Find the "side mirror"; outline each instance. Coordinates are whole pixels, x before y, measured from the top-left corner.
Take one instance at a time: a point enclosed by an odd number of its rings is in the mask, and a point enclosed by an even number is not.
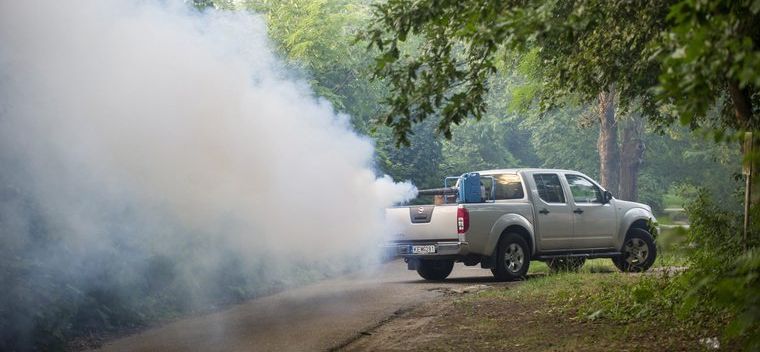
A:
[[[604,191],[603,196],[603,204],[606,204],[610,202],[613,198],[612,193],[608,191]]]

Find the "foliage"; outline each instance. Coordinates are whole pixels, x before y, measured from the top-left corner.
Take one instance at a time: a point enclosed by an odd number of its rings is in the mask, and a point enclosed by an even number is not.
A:
[[[687,209],[692,220],[689,240],[694,247],[690,254],[690,270],[680,277],[678,282],[686,293],[683,304],[678,308],[682,316],[692,315],[694,311],[706,311],[710,314],[723,314],[732,317],[731,322],[725,331],[726,338],[746,340],[745,347],[749,350],[760,350],[760,311],[758,304],[760,289],[760,262],[756,248],[743,252],[742,230],[743,216],[742,212],[729,210],[712,202],[706,192],[702,191],[694,202]],[[757,207],[752,210],[753,221],[751,229],[755,234],[760,228],[759,213]]]
[[[385,77],[391,86],[385,123],[393,128],[399,143],[408,144],[406,136],[412,125],[431,117],[440,117],[437,130],[450,139],[452,124],[460,124],[468,117],[481,118],[487,110],[488,78],[497,68],[504,53],[514,50],[541,63],[533,68],[540,78],[540,83],[529,87],[528,95],[538,95],[542,112],[565,105],[569,96],[579,97],[582,102],[589,102],[613,85],[618,92],[623,110],[638,109],[659,126],[665,126],[678,116],[683,123],[717,129],[717,138],[734,129],[758,129],[760,73],[756,68],[760,65],[760,19],[758,2],[751,0],[610,1],[574,0],[481,2],[473,1],[415,1],[391,0],[376,6],[375,21],[362,37],[381,52],[376,56],[375,76]],[[412,55],[398,49],[408,38],[421,38],[424,50]]]
[[[729,126],[734,128],[755,130],[760,128],[757,111],[760,107],[760,69],[760,18],[760,2],[751,0],[680,0],[670,8],[667,18],[672,24],[657,43],[662,47],[653,47],[663,67],[660,92],[661,98],[674,104],[682,123],[697,123],[711,127]],[[738,116],[742,102],[737,100],[745,99],[752,103],[748,107],[750,116]],[[710,119],[710,109],[723,105],[722,113],[718,119]],[[726,104],[728,97],[734,105]]]
[[[568,96],[580,96],[582,101],[590,101],[612,84],[616,85],[624,108],[636,101],[647,115],[660,115],[649,89],[657,83],[658,65],[650,60],[650,42],[656,39],[664,28],[669,2],[576,0],[480,2],[474,1],[414,1],[392,0],[376,6],[375,21],[363,37],[382,52],[376,56],[376,76],[386,77],[391,85],[391,93],[387,103],[391,106],[384,122],[393,127],[400,142],[406,143],[405,136],[411,125],[432,116],[440,115],[438,130],[450,138],[450,124],[459,124],[468,116],[480,119],[486,110],[487,78],[496,70],[502,49],[524,51],[534,49],[539,61],[542,80],[540,86],[542,110],[547,111],[565,103]],[[399,52],[399,44],[414,36],[423,38],[424,50],[414,56]]]
[[[527,138],[516,133],[512,134],[514,124],[514,120],[510,121],[508,119],[488,116],[478,125],[465,125],[458,129],[453,130],[454,136],[451,141],[443,142],[443,152],[444,158],[440,165],[441,171],[448,175],[457,175],[474,170],[482,170],[528,166],[515,157],[510,149],[510,142],[515,142],[513,137],[517,137],[527,142]]]
[[[439,166],[443,159],[441,140],[436,139],[430,126],[422,124],[415,127],[413,139],[416,143],[407,148],[399,149],[394,146],[392,134],[386,129],[379,131],[375,134],[377,159],[382,170],[392,175],[396,180],[412,180],[420,188],[431,188],[440,187],[443,177],[448,176],[442,174]]]
[[[723,343],[732,346],[744,346],[745,350],[754,351],[760,349],[760,311],[758,302],[760,291],[760,256],[756,248],[743,253],[741,237],[742,213],[728,207],[714,203],[703,189],[687,208],[691,221],[691,227],[686,236],[688,268],[684,273],[672,276],[649,275],[636,280],[618,280],[622,285],[600,285],[590,290],[581,290],[569,293],[576,302],[580,295],[590,303],[578,310],[578,316],[594,320],[602,318],[622,322],[636,322],[645,319],[672,321],[672,327],[685,326],[688,330],[698,332],[723,331]],[[751,227],[756,231],[760,228],[760,221],[755,221]],[[557,302],[568,302],[568,297],[564,296]]]
[[[734,204],[734,194],[737,184],[731,181],[740,171],[737,161],[742,159],[738,150],[725,143],[713,143],[705,140],[703,136],[696,134],[684,127],[675,126],[663,129],[663,133],[655,133],[651,131],[646,136],[646,157],[642,165],[640,181],[641,200],[656,206],[662,200],[661,195],[673,192],[672,186],[691,187],[695,186],[707,189],[723,204]],[[686,200],[693,200],[692,196]]]
[[[267,20],[269,33],[278,51],[288,63],[291,70],[307,77],[316,95],[330,101],[336,110],[349,114],[354,127],[360,132],[370,135],[376,142],[376,158],[378,168],[399,180],[411,180],[420,187],[438,187],[442,176],[438,168],[442,158],[441,143],[435,140],[432,130],[427,126],[416,128],[411,139],[415,143],[412,148],[395,149],[390,129],[375,126],[374,122],[377,112],[381,109],[380,102],[387,89],[384,82],[370,79],[373,71],[369,70],[373,54],[353,45],[355,34],[368,20],[369,9],[363,2],[342,0],[333,1],[321,0],[251,0],[244,3],[246,8],[263,14]]]
[[[523,167],[534,167],[542,163],[542,159],[537,155],[535,146],[531,143],[531,135],[536,133],[527,122],[526,115],[511,110],[512,102],[512,86],[516,77],[504,75],[495,75],[488,81],[492,91],[487,97],[490,108],[479,123],[468,123],[452,128],[452,139],[443,142],[444,159],[440,167],[446,175],[455,175],[474,170]],[[431,121],[425,123],[432,126]]]
[[[369,134],[376,142],[378,168],[399,180],[410,180],[422,188],[441,186],[442,177],[473,170],[509,167],[556,167],[580,170],[590,175],[598,174],[598,158],[596,154],[596,135],[591,129],[594,120],[587,118],[589,110],[576,95],[565,97],[565,108],[542,111],[532,104],[544,83],[540,80],[545,52],[534,49],[525,55],[507,56],[503,50],[493,63],[500,71],[489,75],[484,83],[489,92],[482,97],[489,108],[482,113],[482,121],[451,128],[452,140],[439,142],[432,131],[438,123],[430,119],[410,129],[411,148],[394,148],[394,128],[373,127],[376,116],[382,109],[382,98],[393,85],[386,79],[372,81],[372,53],[350,45],[357,30],[369,25],[369,7],[360,2],[341,1],[271,0],[249,0],[245,7],[264,13],[269,23],[269,32],[280,53],[295,67],[308,76],[318,95],[326,98],[335,104],[336,109],[351,115],[353,124],[358,130]],[[661,197],[675,181],[710,185],[712,189],[726,183],[716,181],[727,174],[725,165],[732,163],[736,154],[726,153],[721,146],[706,146],[683,130],[662,135],[647,134],[647,158],[642,168],[642,175],[641,196],[657,208]],[[409,36],[399,47],[400,53],[411,55],[426,51],[426,41]],[[689,161],[688,166],[673,170],[672,165]],[[716,161],[718,151],[724,154]]]
[[[350,34],[345,27],[352,21],[355,12],[350,11],[346,2],[308,1],[294,1],[267,1],[266,18],[270,35],[278,40],[280,49],[284,52],[292,65],[299,66],[306,73],[312,76],[309,81],[316,94],[329,100],[339,109],[345,106],[339,93],[344,89],[349,92],[354,88],[350,84],[356,80],[355,60],[361,60],[361,56],[356,58],[356,51],[349,50],[347,38]]]
[[[739,338],[744,337],[748,338],[747,350],[760,350],[760,251],[756,248],[752,248],[731,262],[729,269],[723,277],[709,277],[705,280],[712,279],[717,300],[717,304],[735,314],[737,316],[726,329],[726,337],[731,338]],[[706,280],[704,286],[711,285]]]
[[[541,167],[574,169],[590,175],[598,175],[599,164],[596,146],[597,132],[590,128],[586,128],[579,123],[577,116],[581,114],[581,109],[554,110],[542,116],[535,114],[527,119],[525,123],[532,132],[532,142],[538,155],[542,161]]]

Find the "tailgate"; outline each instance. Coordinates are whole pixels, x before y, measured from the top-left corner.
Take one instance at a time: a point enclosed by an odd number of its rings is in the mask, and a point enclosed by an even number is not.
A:
[[[401,207],[397,207],[386,209],[386,220],[390,227],[389,235],[392,236],[387,240],[398,241],[413,241],[442,240],[457,241],[458,239],[456,219],[458,204],[452,204],[450,205],[428,205]]]

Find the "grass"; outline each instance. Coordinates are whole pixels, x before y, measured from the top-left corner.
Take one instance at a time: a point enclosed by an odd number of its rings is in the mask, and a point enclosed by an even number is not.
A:
[[[720,336],[720,330],[725,321],[724,317],[679,316],[673,306],[678,298],[671,295],[670,288],[673,278],[656,273],[644,274],[620,273],[609,259],[588,260],[579,272],[551,273],[545,263],[533,262],[527,280],[523,283],[513,287],[488,290],[463,298],[453,305],[473,318],[487,311],[509,311],[518,315],[514,318],[493,315],[476,323],[482,336],[500,336],[499,332],[505,325],[518,324],[527,326],[509,340],[509,346],[515,350],[702,350],[707,349],[700,339]],[[682,265],[687,261],[677,252],[666,252],[658,258],[654,267]],[[485,347],[499,341],[486,341]],[[494,339],[501,341],[503,336]]]
[[[508,346],[513,350],[599,350],[705,350],[699,339],[718,336],[719,326],[714,323],[697,325],[677,318],[663,308],[664,301],[655,297],[656,290],[661,289],[664,284],[647,276],[627,274],[612,271],[609,265],[602,263],[594,263],[578,273],[543,274],[539,272],[524,283],[513,288],[488,290],[463,298],[454,304],[455,316],[465,317],[460,325],[474,324],[479,340],[474,349],[488,350],[490,346]]]
[[[576,272],[556,273],[551,273],[547,265],[542,262],[531,262],[531,266],[529,270],[529,279],[517,287],[507,290],[492,290],[483,292],[482,295],[494,295],[509,298],[523,297],[525,295],[534,296],[549,297],[555,295],[565,295],[565,292],[577,290],[579,285],[583,283],[585,279],[592,277],[596,279],[609,277],[614,281],[622,280],[631,276],[619,273],[617,269],[613,264],[610,259],[593,259],[587,261],[580,271]],[[601,275],[592,276],[592,274],[599,274]]]
[[[696,309],[684,314],[679,309],[686,286],[677,274],[667,274],[657,267],[683,266],[687,263],[682,251],[677,250],[681,243],[664,241],[679,237],[680,233],[672,232],[658,238],[660,253],[652,271],[645,273],[622,273],[607,259],[588,260],[580,271],[552,273],[544,263],[532,261],[527,280],[518,284],[500,285],[472,294],[447,296],[446,300],[432,302],[399,319],[394,326],[369,339],[377,345],[366,350],[473,351],[601,351],[701,351],[708,350],[707,339],[720,341],[722,350],[737,350],[740,346],[734,342],[726,343],[721,332],[730,317],[708,314],[714,310]]]

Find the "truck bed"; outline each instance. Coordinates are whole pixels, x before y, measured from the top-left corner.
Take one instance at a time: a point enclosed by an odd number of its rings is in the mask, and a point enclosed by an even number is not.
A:
[[[499,219],[505,216],[513,216],[525,218],[525,222],[531,222],[533,218],[533,207],[527,200],[514,200],[482,203],[405,206],[386,209],[386,218],[391,227],[390,237],[386,238],[387,243],[418,245],[427,244],[450,248],[456,244],[460,255],[470,254],[491,255],[495,245],[495,240],[501,233],[493,233],[494,227],[499,225]],[[465,233],[460,234],[457,230],[457,211],[459,207],[466,209],[469,217],[469,226]],[[439,250],[435,253],[451,252]]]

